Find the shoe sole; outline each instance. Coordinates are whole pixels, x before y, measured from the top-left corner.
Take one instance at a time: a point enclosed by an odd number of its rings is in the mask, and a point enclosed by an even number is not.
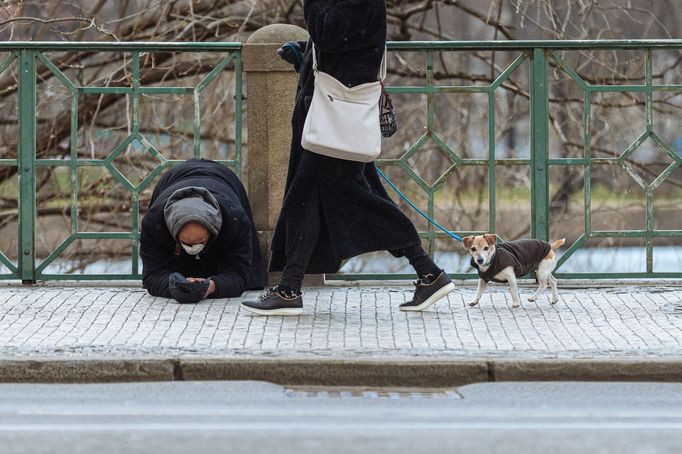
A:
[[[451,292],[455,289],[454,283],[450,282],[440,289],[421,304],[416,306],[400,306],[400,310],[405,311],[422,311],[429,308],[433,304]]]
[[[242,304],[241,308],[245,310],[258,315],[269,316],[298,316],[303,314],[303,308],[286,308],[267,310],[259,309],[250,307]]]

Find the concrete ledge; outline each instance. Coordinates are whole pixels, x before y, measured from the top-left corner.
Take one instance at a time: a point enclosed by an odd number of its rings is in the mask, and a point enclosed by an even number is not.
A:
[[[496,381],[639,381],[662,382],[682,382],[682,358],[629,358],[617,359],[553,359],[531,360],[496,360],[490,362],[491,380]]]
[[[182,378],[186,380],[260,380],[285,385],[361,386],[447,387],[458,386],[463,384],[487,381],[488,374],[486,361],[480,360],[448,360],[420,361],[396,358],[388,360],[323,359],[297,360],[266,359],[210,360],[180,360]]]
[[[297,358],[224,358],[158,359],[59,359],[48,358],[27,360],[16,359],[0,360],[0,383],[92,383],[189,380],[256,380],[285,385],[400,387],[454,387],[467,384],[494,381],[625,381],[682,382],[682,358],[653,359],[649,358],[605,359],[529,359],[525,360],[444,358],[418,360],[406,358],[365,359],[341,358],[303,359]]]
[[[0,360],[0,382],[7,383],[100,383],[123,382],[158,381],[170,381],[175,379],[176,365],[173,361],[165,359],[158,360],[130,359],[47,359],[29,360],[14,359],[10,360]]]

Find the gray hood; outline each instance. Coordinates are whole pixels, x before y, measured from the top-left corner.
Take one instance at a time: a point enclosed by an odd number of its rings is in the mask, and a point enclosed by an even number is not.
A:
[[[209,191],[204,188],[198,187],[188,187],[177,190],[169,197],[164,208],[164,216],[167,226],[173,237],[176,241],[180,231],[188,222],[196,222],[204,226],[211,234],[213,239],[217,236],[222,225],[222,216],[219,204],[215,198]]]

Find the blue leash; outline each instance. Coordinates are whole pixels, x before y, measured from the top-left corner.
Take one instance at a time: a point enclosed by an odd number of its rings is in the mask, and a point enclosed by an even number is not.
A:
[[[462,238],[443,227],[433,219],[426,214],[420,209],[416,206],[398,189],[378,167],[376,167],[377,172],[398,195],[421,215],[434,225],[440,229],[448,235],[457,241],[462,242]]]

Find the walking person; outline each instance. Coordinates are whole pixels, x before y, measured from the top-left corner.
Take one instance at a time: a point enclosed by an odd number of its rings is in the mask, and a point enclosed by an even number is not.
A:
[[[320,69],[350,87],[376,80],[385,50],[387,27],[385,0],[304,0],[304,17],[310,36],[310,42],[288,43],[282,48],[282,57],[293,64],[300,73],[292,122],[292,142],[284,200],[272,240],[270,270],[283,272],[280,282],[255,299],[242,302],[243,309],[262,315],[298,315],[302,313],[302,281],[305,273],[336,273],[344,260],[367,252],[386,250],[396,257],[406,257],[419,275],[412,300],[399,306],[404,311],[422,311],[454,289],[454,285],[445,271],[437,266],[422,247],[416,228],[389,196],[380,181],[374,164],[338,159],[309,152],[301,146],[302,131],[314,90],[313,51],[317,51],[317,64]],[[301,51],[300,61],[296,53],[297,48]]]

